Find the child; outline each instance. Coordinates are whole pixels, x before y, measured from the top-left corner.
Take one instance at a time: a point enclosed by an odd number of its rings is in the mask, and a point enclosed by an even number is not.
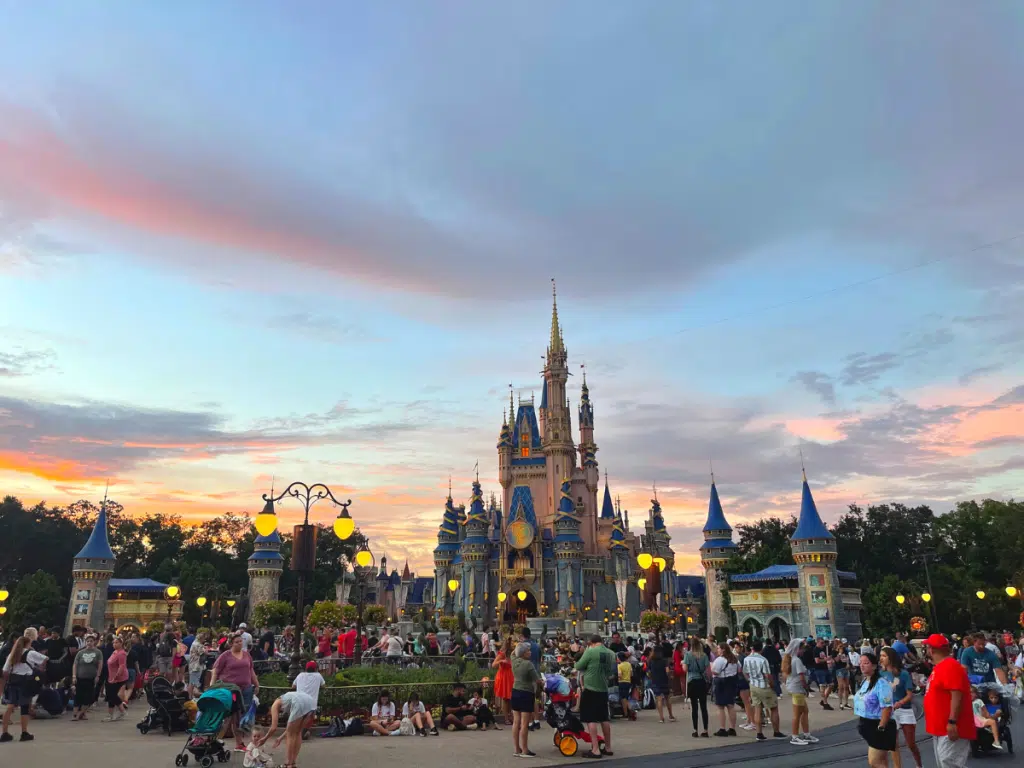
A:
[[[265,730],[259,726],[254,726],[252,731],[250,744],[246,747],[243,763],[244,768],[272,768],[273,764],[272,756],[266,751],[256,745],[263,742],[265,735]]]
[[[468,704],[473,710],[478,726],[481,730],[486,730],[490,727],[501,731],[501,729],[496,723],[494,716],[488,706],[487,699],[483,697],[483,693],[482,689],[476,689]]]
[[[977,728],[989,728],[993,736],[993,747],[1002,750],[1003,748],[999,738],[998,723],[991,715],[980,695],[976,693],[973,705],[975,724]],[[998,704],[998,692],[993,690],[988,691],[990,697],[994,694]]]
[[[190,727],[195,724],[198,713],[198,707],[195,701],[192,700],[188,690],[183,682],[175,682],[172,687],[173,693],[176,699],[180,702],[185,713]]]
[[[618,689],[623,715],[626,719],[636,720],[636,713],[631,710],[630,701],[632,690],[632,685],[633,667],[629,662],[626,652],[619,652],[617,656],[618,660],[617,670],[618,676]]]

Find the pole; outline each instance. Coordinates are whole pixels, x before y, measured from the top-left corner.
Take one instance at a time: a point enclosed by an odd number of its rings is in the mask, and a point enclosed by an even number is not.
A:
[[[931,555],[930,553],[925,553],[920,556],[924,564],[929,593],[933,596],[930,602],[934,631],[937,633],[940,631],[937,619],[937,609],[934,604],[935,598],[930,577],[930,571],[928,567],[928,560]]]
[[[362,630],[362,621],[365,593],[365,583],[362,574],[356,574],[359,584],[359,597],[357,605],[357,613],[356,626],[357,634],[353,651],[353,665],[358,657],[361,660]]]

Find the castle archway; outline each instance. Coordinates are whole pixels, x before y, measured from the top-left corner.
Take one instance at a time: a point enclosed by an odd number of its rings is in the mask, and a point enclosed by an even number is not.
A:
[[[536,598],[530,589],[518,588],[509,592],[505,604],[504,618],[506,622],[515,622],[522,623],[528,618],[539,616],[538,604]],[[520,600],[518,596],[519,591],[525,592],[525,597]]]
[[[762,624],[756,619],[752,617],[748,617],[743,623],[742,627],[742,631],[749,633],[750,636],[758,637],[762,637],[764,633]]]
[[[768,636],[775,640],[782,641],[786,641],[790,640],[792,635],[790,626],[782,617],[776,616],[769,621],[768,626]]]

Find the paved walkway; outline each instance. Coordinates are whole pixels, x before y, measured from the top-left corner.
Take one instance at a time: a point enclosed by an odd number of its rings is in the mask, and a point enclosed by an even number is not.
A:
[[[116,764],[130,766],[174,766],[174,758],[185,742],[185,734],[177,733],[170,737],[156,732],[142,736],[134,726],[146,714],[145,702],[134,702],[124,720],[114,723],[101,723],[103,713],[95,711],[85,723],[71,722],[69,718],[36,721],[29,725],[37,740],[30,743],[13,742],[0,745],[0,765],[41,766],[60,765],[75,768],[98,768]],[[413,765],[425,768],[450,768],[454,762],[490,768],[510,768],[524,763],[513,757],[510,730],[452,733],[443,732],[439,737],[361,737],[337,739],[315,739],[304,743],[299,760],[301,768],[336,768],[340,758],[349,764],[372,765],[380,759],[397,766]],[[637,722],[612,721],[615,759],[727,747],[731,750],[741,746],[778,751],[800,750],[781,739],[769,744],[754,744],[754,733],[739,729],[737,738],[691,739],[690,711],[679,698],[673,704],[679,722],[660,724],[656,711],[644,711]],[[553,746],[551,728],[545,723],[540,730],[531,734],[530,746],[539,756],[527,762],[534,765],[562,765],[579,761],[562,757]],[[817,731],[852,721],[851,712],[825,712],[812,700],[812,728]],[[782,701],[783,731],[789,733],[789,700]],[[240,755],[233,756],[231,764],[241,765]],[[716,728],[715,712],[712,708],[712,733]],[[283,759],[283,744],[277,757]],[[11,729],[17,740],[17,726]]]

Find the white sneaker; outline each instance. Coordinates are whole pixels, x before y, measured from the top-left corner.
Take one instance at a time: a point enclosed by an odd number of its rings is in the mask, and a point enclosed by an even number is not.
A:
[[[790,744],[799,746],[803,746],[808,745],[808,742],[799,737],[795,735],[790,739]]]
[[[800,734],[799,738],[804,741],[811,744],[815,743],[819,743],[820,740],[816,737],[812,735],[808,734]]]
[[[748,731],[755,730],[756,726],[750,723],[747,723],[737,726],[741,729],[748,730]]]

